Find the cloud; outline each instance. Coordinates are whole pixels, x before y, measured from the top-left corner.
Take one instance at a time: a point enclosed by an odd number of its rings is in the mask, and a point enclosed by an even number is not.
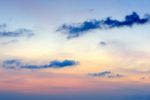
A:
[[[11,60],[7,60],[3,62],[3,67],[9,69],[36,69],[51,68],[62,68],[72,66],[78,65],[79,63],[73,60],[65,60],[61,61],[57,60],[50,61],[48,64],[38,65],[27,64],[22,62],[21,60],[13,59]]]
[[[127,15],[125,16],[124,20],[121,21],[116,19],[112,19],[111,17],[104,18],[106,19],[96,20],[96,19],[85,21],[81,23],[68,24],[64,24],[57,29],[57,31],[60,31],[65,33],[69,36],[67,36],[68,39],[73,38],[79,37],[80,36],[92,30],[99,29],[109,29],[123,27],[131,27],[136,24],[138,25],[142,25],[150,22],[150,15],[146,14],[148,15],[146,15],[142,18],[135,12],[131,13],[133,14]]]
[[[108,74],[112,74],[111,73],[110,71],[106,71],[97,73],[92,73],[89,75],[96,76],[104,76]]]
[[[34,35],[33,31],[28,29],[22,28],[12,31],[11,31],[7,29],[6,30],[7,26],[6,24],[2,24],[1,26],[0,24],[0,37],[30,37]]]
[[[90,73],[88,74],[89,76],[98,77],[111,78],[120,78],[125,76],[117,73],[118,74],[114,73],[110,72],[112,71],[104,71],[102,72],[94,73]]]
[[[144,18],[140,18],[140,16],[135,12],[131,13],[133,14],[127,15],[126,15],[124,20],[123,21],[115,20],[117,19],[112,19],[109,17],[104,20],[103,19],[103,23],[105,26],[106,24],[108,28],[122,27],[125,26],[130,27],[134,25],[134,24],[138,24],[141,25],[149,22],[150,20],[150,16],[145,16]]]
[[[19,66],[21,65],[21,60],[15,59],[11,59],[13,60],[7,60],[3,61],[3,67],[6,68],[11,69],[15,69]]]
[[[14,40],[3,41],[5,42],[0,43],[2,45],[6,45],[18,42],[18,40],[16,39],[12,39]]]
[[[0,37],[30,37],[34,35],[34,34],[31,30],[25,29],[18,29],[20,30],[12,31],[0,31]]]
[[[100,44],[102,46],[106,46],[108,44],[104,41],[100,41],[99,45]]]
[[[54,60],[55,61],[51,61],[48,66],[53,67],[61,67],[72,66],[78,64],[78,63],[72,60],[66,60],[62,61]]]
[[[96,10],[92,8],[88,10],[90,11],[88,12],[92,12]]]
[[[82,23],[78,24],[67,25],[65,24],[58,28],[57,31],[63,31],[69,33],[67,38],[69,39],[72,38],[78,37],[83,34],[85,34],[83,33],[94,29],[100,28],[99,24],[100,26],[100,21],[96,20],[88,20],[90,21],[86,21]]]

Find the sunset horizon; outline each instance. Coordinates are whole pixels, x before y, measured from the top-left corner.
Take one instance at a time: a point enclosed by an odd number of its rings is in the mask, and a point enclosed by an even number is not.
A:
[[[150,44],[150,9],[150,0],[74,0],[0,0],[0,10],[1,14],[0,19],[0,100],[75,100],[150,100]]]

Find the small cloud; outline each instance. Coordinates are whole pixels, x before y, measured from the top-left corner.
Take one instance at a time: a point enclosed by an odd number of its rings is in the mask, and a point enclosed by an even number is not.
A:
[[[14,40],[10,40],[0,43],[3,45],[8,45],[9,44],[18,42],[18,40],[16,39],[12,39]]]
[[[79,63],[73,60],[66,60],[60,61],[58,60],[50,61],[48,64],[38,65],[27,64],[21,61],[22,60],[13,59],[11,60],[7,60],[3,62],[3,67],[9,69],[36,69],[51,68],[62,68],[72,66],[78,65]]]
[[[28,29],[22,28],[12,31],[11,31],[7,29],[6,30],[7,26],[6,24],[2,24],[1,26],[0,24],[0,37],[30,37],[34,35],[33,31]]]
[[[146,77],[142,77],[139,79],[144,80],[146,79]]]
[[[34,34],[31,30],[25,29],[18,29],[20,30],[12,31],[0,31],[0,37],[30,37],[34,35]]]
[[[55,68],[60,67],[73,66],[78,64],[78,62],[71,60],[66,60],[62,61],[54,60],[55,61],[51,61],[48,66],[51,67],[57,67]]]
[[[110,29],[115,28],[126,27],[124,26],[129,27],[131,27],[136,24],[139,25],[143,25],[150,22],[150,16],[149,14],[145,15],[142,19],[136,12],[132,12],[134,13],[125,16],[124,20],[121,21],[117,19],[113,19],[110,17],[104,18],[106,19],[96,20],[97,19],[89,20],[85,21],[81,23],[68,24],[64,24],[57,29],[57,31],[60,31],[65,33],[69,36],[67,36],[68,39],[75,38],[76,38],[92,30],[99,29]]]
[[[103,72],[95,73],[91,73],[88,75],[97,76],[105,76],[109,74],[111,74],[111,72],[109,71],[105,71]]]
[[[102,46],[106,46],[108,44],[104,41],[101,41],[99,44]]]
[[[90,76],[97,77],[110,78],[121,78],[125,76],[117,73],[118,74],[114,73],[110,72],[112,71],[102,71],[104,72],[92,73],[87,74]]]
[[[96,9],[89,9],[90,12],[92,12]]]
[[[3,67],[9,69],[15,69],[19,67],[17,66],[21,66],[21,62],[22,64],[21,60],[15,59],[10,59],[12,60],[7,60],[3,61]]]

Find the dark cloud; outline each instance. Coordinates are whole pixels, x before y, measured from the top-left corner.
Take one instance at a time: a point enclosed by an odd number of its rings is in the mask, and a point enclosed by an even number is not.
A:
[[[1,24],[0,27],[0,37],[30,37],[34,35],[34,32],[33,34],[32,30],[27,29],[23,28],[18,29],[13,31],[11,31],[7,29],[7,25],[5,24]]]
[[[103,21],[104,25],[107,25],[108,28],[121,27],[126,26],[130,27],[134,25],[135,24],[141,24],[141,25],[146,23],[150,21],[150,17],[149,16],[143,17],[145,18],[140,18],[140,16],[135,12],[134,12],[130,15],[125,16],[125,19],[122,21],[117,20],[113,19],[112,19],[109,17],[104,20]]]
[[[94,73],[90,73],[88,74],[89,76],[98,77],[111,78],[118,78],[125,77],[123,75],[119,74],[113,73],[110,71],[104,71],[102,72]]]
[[[82,23],[78,24],[67,25],[65,24],[60,27],[59,27],[57,31],[63,31],[68,33],[68,38],[67,36],[68,39],[78,37],[83,34],[85,34],[83,33],[94,29],[100,28],[99,24],[100,26],[100,21],[96,20],[88,20],[90,21],[86,21]]]
[[[78,64],[78,62],[71,60],[66,60],[62,61],[54,60],[55,61],[51,61],[48,66],[51,67],[61,67],[72,66]]]
[[[127,27],[131,27],[136,24],[138,25],[142,25],[150,22],[150,15],[147,14],[147,15],[142,18],[135,12],[131,13],[133,14],[127,15],[125,16],[124,20],[121,21],[116,19],[112,19],[111,17],[107,17],[106,19],[97,20],[93,19],[95,20],[90,20],[82,22],[83,23],[69,24],[64,24],[57,29],[57,31],[61,31],[66,33],[69,36],[66,38],[74,38],[78,37],[86,32],[96,29],[106,29],[117,28],[126,26]]]
[[[79,63],[73,60],[65,60],[61,61],[57,60],[51,61],[47,64],[39,65],[35,65],[23,63],[21,60],[7,60],[3,62],[3,66],[4,68],[13,69],[21,69],[19,68],[24,69],[36,69],[51,68],[62,68],[72,66],[78,65]]]

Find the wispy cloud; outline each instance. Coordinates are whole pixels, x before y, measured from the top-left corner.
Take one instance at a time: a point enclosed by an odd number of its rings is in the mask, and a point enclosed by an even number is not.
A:
[[[102,71],[104,72],[91,73],[88,74],[89,76],[98,77],[111,78],[120,78],[125,76],[117,73],[114,73],[110,71]]]
[[[65,33],[69,36],[67,36],[68,39],[73,38],[79,37],[80,36],[92,30],[99,29],[109,29],[123,27],[131,27],[136,24],[139,25],[143,25],[150,22],[150,15],[146,14],[148,15],[145,15],[142,19],[136,12],[132,12],[134,13],[125,16],[124,20],[121,21],[117,19],[113,19],[110,17],[104,18],[106,19],[96,20],[97,19],[89,20],[85,21],[81,23],[68,24],[64,24],[57,29],[57,31],[60,31]]]
[[[48,64],[38,65],[34,65],[25,63],[20,60],[16,59],[11,59],[13,60],[9,60],[3,61],[3,67],[9,69],[36,69],[51,68],[62,68],[72,66],[78,65],[79,63],[73,60],[65,60],[61,61],[57,60],[50,61]]]
[[[21,60],[15,59],[11,59],[13,60],[7,60],[3,61],[2,65],[3,64],[2,66],[5,68],[14,69],[18,68],[18,66],[21,66],[21,62],[22,64]]]
[[[18,40],[16,39],[12,39],[14,40],[3,41],[5,42],[0,43],[2,45],[6,45],[18,42]]]
[[[33,31],[25,28],[21,28],[11,31],[7,29],[7,25],[5,24],[1,24],[0,27],[0,37],[30,37],[34,35]]]

